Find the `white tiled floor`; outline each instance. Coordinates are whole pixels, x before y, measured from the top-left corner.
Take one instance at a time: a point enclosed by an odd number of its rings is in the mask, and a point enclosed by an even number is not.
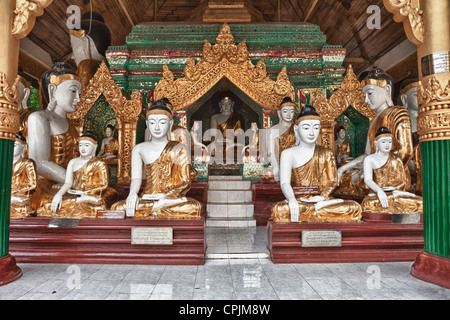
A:
[[[214,300],[218,299],[225,300],[326,300],[333,299],[372,300],[377,299],[402,300],[423,299],[450,300],[450,290],[416,279],[410,275],[411,262],[387,263],[313,264],[274,264],[263,255],[267,253],[265,246],[265,227],[258,227],[253,230],[241,232],[237,230],[207,230],[207,241],[211,244],[207,253],[223,254],[207,261],[202,266],[116,265],[20,264],[24,276],[14,282],[0,288],[0,299],[5,300],[88,300]],[[248,256],[236,256],[232,259],[226,254],[246,253]],[[258,254],[257,258],[248,259],[252,254]]]

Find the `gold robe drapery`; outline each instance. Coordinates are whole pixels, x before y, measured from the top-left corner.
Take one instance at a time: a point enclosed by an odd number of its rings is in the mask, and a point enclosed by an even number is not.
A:
[[[418,196],[412,196],[400,195],[395,198],[392,192],[386,192],[389,208],[383,208],[376,194],[370,194],[366,196],[361,204],[364,212],[389,213],[421,213],[423,210],[422,197]],[[402,161],[399,156],[390,153],[389,157],[385,164],[381,167],[373,170],[373,180],[380,188],[388,187],[392,187],[400,191],[405,191],[407,188],[406,176]]]
[[[34,212],[32,208],[31,196],[37,187],[37,183],[36,166],[34,161],[30,159],[26,158],[20,158],[17,162],[13,164],[12,180],[11,187],[11,195],[22,198],[26,198],[27,200],[20,202],[12,201],[10,213],[11,213],[11,218],[22,218],[27,216]]]
[[[75,190],[83,191],[85,195],[95,197],[101,199],[98,201],[84,201],[76,204],[78,196],[66,193],[62,200],[61,209],[56,212],[51,211],[51,206],[52,198],[40,208],[37,211],[38,216],[47,216],[73,218],[95,217],[98,210],[107,210],[117,200],[118,194],[116,190],[108,186],[109,177],[108,176],[108,167],[104,161],[97,157],[92,157],[84,166],[73,173],[74,183],[72,189]]]
[[[144,188],[140,196],[141,197],[145,194],[149,195],[163,193],[168,199],[184,199],[176,204],[166,206],[153,211],[153,206],[157,201],[139,199],[134,218],[200,218],[201,214],[201,204],[196,200],[185,196],[190,189],[192,176],[191,170],[186,151],[178,141],[169,141],[159,157],[152,163],[144,166],[146,179]],[[126,199],[115,203],[112,207],[113,210],[126,210]]]
[[[321,146],[316,145],[313,157],[304,165],[300,167],[292,169],[292,177],[294,187],[319,187],[321,196],[328,200],[333,200],[331,196],[337,186],[337,172],[335,158],[332,151]],[[314,203],[299,201],[299,222],[355,222],[361,219],[362,210],[360,205],[356,202],[351,200],[342,200],[341,202],[328,205],[316,211]],[[276,222],[291,222],[289,205],[287,201],[276,202],[272,207],[272,219]],[[302,195],[297,197],[297,201],[301,198],[310,198],[314,195]]]

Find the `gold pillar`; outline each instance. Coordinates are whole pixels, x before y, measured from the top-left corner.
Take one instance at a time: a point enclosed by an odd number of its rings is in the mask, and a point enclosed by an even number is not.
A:
[[[424,213],[424,252],[418,256],[412,268],[412,275],[423,280],[435,283],[450,288],[450,237],[448,226],[450,222],[450,204],[448,200],[448,193],[450,189],[450,167],[447,162],[450,155],[450,0],[384,0],[385,7],[394,15],[394,21],[403,22],[407,38],[417,46],[417,52],[420,82],[418,86],[418,100],[419,104],[418,131],[422,156],[422,166]]]
[[[18,79],[17,75],[19,55],[20,39],[26,37],[34,25],[35,17],[42,14],[44,10],[53,0],[2,0],[0,14],[0,132],[0,285],[6,284],[17,279],[21,274],[21,269],[17,267],[15,259],[9,253],[9,224],[11,191],[12,153],[15,134],[19,129],[18,98]]]

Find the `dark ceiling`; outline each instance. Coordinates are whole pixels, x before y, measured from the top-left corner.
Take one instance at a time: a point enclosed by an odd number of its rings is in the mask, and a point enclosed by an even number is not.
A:
[[[243,0],[251,5],[262,14],[262,22],[279,22],[283,23],[296,22],[307,22],[319,25],[322,31],[327,37],[327,43],[333,45],[342,45],[346,50],[346,58],[344,66],[351,62],[356,73],[363,70],[406,39],[402,24],[394,22],[392,15],[384,8],[382,0],[281,0]],[[60,61],[69,57],[71,50],[66,22],[70,14],[66,12],[69,5],[79,5],[82,14],[92,9],[102,14],[112,33],[112,45],[124,45],[125,37],[131,32],[132,26],[144,22],[155,21],[155,0],[79,0],[54,0],[52,4],[45,10],[44,14],[36,19],[35,26],[28,38],[49,53],[54,61]],[[156,0],[156,21],[165,23],[178,22],[189,22],[191,18],[191,12],[205,0]],[[366,11],[371,4],[380,7],[381,29],[369,29],[366,24],[367,20],[372,14]]]

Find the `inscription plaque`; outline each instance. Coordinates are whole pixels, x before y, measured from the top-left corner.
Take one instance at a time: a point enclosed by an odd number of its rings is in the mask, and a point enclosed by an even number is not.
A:
[[[297,196],[306,195],[320,195],[320,188],[317,186],[311,186],[307,187],[293,187],[294,194]]]
[[[419,214],[391,214],[391,221],[392,223],[409,224],[419,224],[420,222],[421,215]]]
[[[122,210],[100,210],[102,211],[97,211],[96,218],[105,219],[125,219],[125,215],[126,211]]]
[[[142,245],[173,245],[173,228],[169,227],[133,227],[131,230],[131,244]]]
[[[439,52],[431,54],[422,58],[421,61],[422,71],[422,75],[425,77],[433,74],[437,74],[441,73],[450,72],[450,52],[446,51],[442,51],[444,52]]]
[[[342,235],[340,230],[317,230],[311,231],[302,231],[302,247],[338,247],[342,246]]]
[[[70,218],[50,218],[50,221],[48,225],[48,228],[77,228],[79,223],[80,219]]]

